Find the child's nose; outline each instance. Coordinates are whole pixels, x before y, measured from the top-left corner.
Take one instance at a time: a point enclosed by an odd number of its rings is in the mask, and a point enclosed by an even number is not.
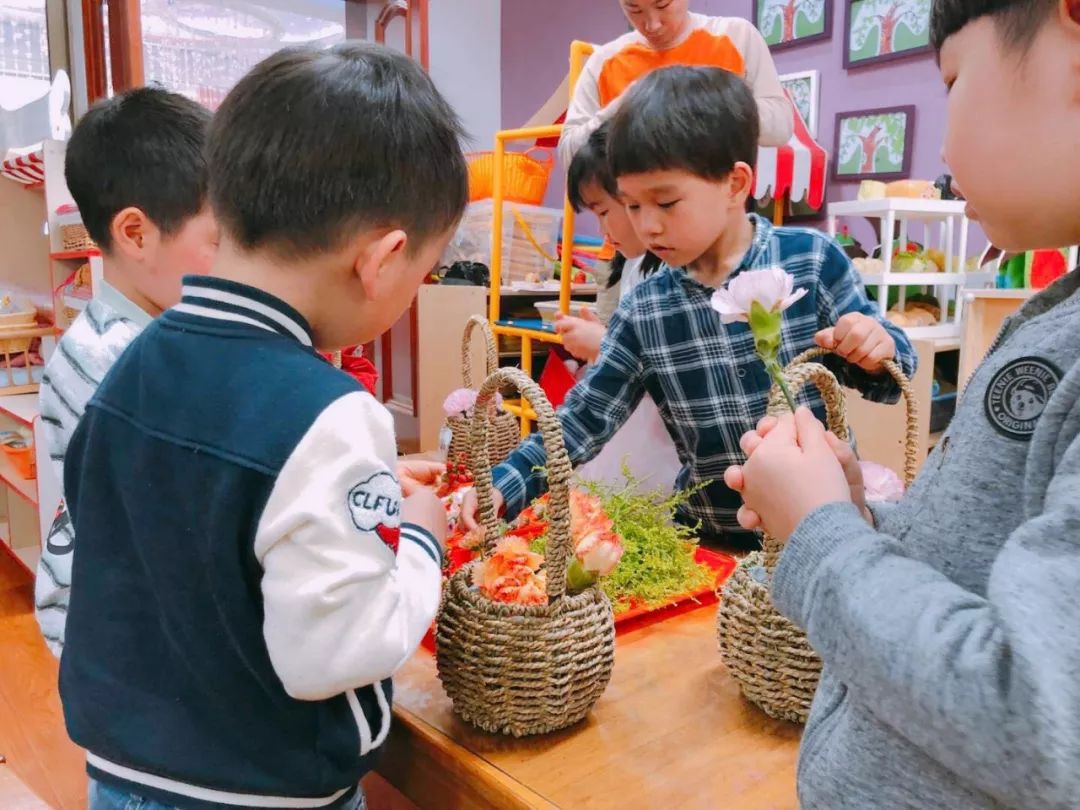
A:
[[[646,19],[645,26],[647,33],[656,33],[661,29],[663,24],[661,18],[658,16],[649,15]]]

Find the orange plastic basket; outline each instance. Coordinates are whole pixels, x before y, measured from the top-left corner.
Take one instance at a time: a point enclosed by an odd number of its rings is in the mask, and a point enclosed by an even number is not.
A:
[[[543,201],[555,160],[550,150],[534,147],[524,152],[505,151],[503,166],[503,200],[524,204],[540,205]],[[468,155],[470,202],[493,197],[494,175],[494,152],[481,152]]]
[[[36,467],[33,447],[19,448],[15,448],[5,445],[1,448],[15,469],[18,475],[27,480],[32,480],[36,478]]]

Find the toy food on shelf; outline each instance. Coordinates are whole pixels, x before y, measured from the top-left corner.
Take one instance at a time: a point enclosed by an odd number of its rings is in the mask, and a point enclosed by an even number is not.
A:
[[[886,184],[885,196],[889,198],[922,199],[940,199],[940,189],[935,186],[934,181],[924,180],[912,180],[899,180]]]
[[[878,258],[864,257],[852,259],[853,266],[862,274],[867,275],[874,275],[884,273],[884,261]]]
[[[858,241],[851,236],[848,226],[844,225],[838,234],[834,237],[837,243],[841,246],[848,257],[853,260],[859,258],[866,257],[867,253]]]
[[[860,184],[857,197],[859,201],[882,199],[886,197],[886,186],[883,182],[871,180],[863,180]]]
[[[916,294],[908,297],[902,309],[900,304],[893,306],[887,314],[887,319],[895,325],[904,328],[910,328],[936,325],[941,319],[941,309],[937,299],[928,295]]]
[[[857,197],[859,201],[886,199],[884,198],[901,199],[942,199],[942,190],[934,181],[905,179],[888,183],[872,180],[865,180],[861,182]]]

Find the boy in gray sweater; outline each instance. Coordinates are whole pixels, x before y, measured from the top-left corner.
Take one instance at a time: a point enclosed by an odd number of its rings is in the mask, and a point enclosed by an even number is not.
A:
[[[808,412],[765,422],[742,440],[747,464],[729,469],[725,480],[745,498],[739,522],[788,540],[771,589],[776,607],[804,629],[824,663],[824,672],[802,742],[798,774],[799,799],[805,808],[1080,808],[1080,272],[1074,271],[1029,300],[1004,326],[996,342],[964,391],[951,426],[902,502],[887,509],[866,510],[858,466],[848,448],[830,438]],[[1073,150],[1080,141],[1080,0],[934,0],[932,35],[950,97],[944,155],[970,208],[995,245],[1010,251],[1080,243],[1080,165]]]

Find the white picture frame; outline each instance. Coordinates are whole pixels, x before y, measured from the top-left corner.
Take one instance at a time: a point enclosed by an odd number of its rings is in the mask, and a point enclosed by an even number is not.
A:
[[[820,107],[820,74],[818,70],[809,70],[779,75],[780,82],[791,98],[802,116],[811,137],[817,139]]]

